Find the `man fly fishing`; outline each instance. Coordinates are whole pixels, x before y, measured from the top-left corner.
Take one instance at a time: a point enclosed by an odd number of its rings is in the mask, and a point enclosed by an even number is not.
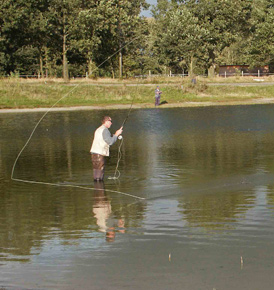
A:
[[[109,154],[109,147],[114,144],[117,140],[118,136],[122,134],[123,130],[123,126],[115,132],[115,133],[112,137],[109,129],[112,124],[112,119],[108,116],[104,116],[102,120],[102,125],[95,131],[94,136],[93,142],[91,147],[90,152],[92,155],[93,172],[93,176],[95,181],[103,181],[104,177],[105,161],[105,157],[110,155]]]

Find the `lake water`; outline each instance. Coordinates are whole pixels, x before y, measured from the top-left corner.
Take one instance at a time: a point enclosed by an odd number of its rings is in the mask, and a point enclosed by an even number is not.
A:
[[[128,110],[50,112],[39,125],[15,165],[13,178],[24,181],[11,180],[11,173],[15,160],[43,113],[14,113],[0,114],[1,133],[0,151],[0,289],[217,289],[251,290],[260,289],[273,289],[274,239],[274,105],[257,105],[250,106],[162,109],[140,109],[132,110],[124,128],[121,160],[119,164],[120,178],[116,180],[107,178],[114,175],[117,164],[119,141],[111,147],[111,156],[106,167],[104,184],[93,182],[91,160],[89,152],[94,130],[100,125],[102,115],[111,115],[114,122],[111,131],[115,132],[128,114]]]

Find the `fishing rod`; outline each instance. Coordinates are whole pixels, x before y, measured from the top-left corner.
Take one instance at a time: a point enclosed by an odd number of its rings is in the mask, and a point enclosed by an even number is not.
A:
[[[115,172],[113,176],[109,176],[108,179],[119,179],[120,175],[120,171],[118,169],[120,161],[122,157],[121,149],[123,142],[123,136],[119,134],[118,139],[121,141],[119,146],[118,149],[118,157],[116,165]],[[134,99],[135,101],[136,94],[135,94],[132,99],[130,107],[128,110],[128,111],[127,115],[122,124],[121,127],[125,127],[124,126],[128,119],[130,114],[133,107]],[[136,89],[137,91],[138,85],[138,84],[137,84]]]
[[[132,109],[134,101],[136,95],[135,95],[132,100],[130,107],[128,111],[128,113],[122,124],[122,128],[123,127],[128,119]]]
[[[128,119],[132,109],[135,97],[136,96],[134,96],[131,103],[129,110],[128,108],[128,113],[121,126],[121,127],[125,127],[124,126]],[[123,138],[122,135],[119,135],[118,138],[120,140]]]

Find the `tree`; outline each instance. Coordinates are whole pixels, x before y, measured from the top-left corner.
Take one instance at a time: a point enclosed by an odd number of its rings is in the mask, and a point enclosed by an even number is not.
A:
[[[33,27],[35,16],[46,9],[47,2],[44,0],[30,1],[16,0],[18,1],[6,0],[2,0],[0,4],[0,47],[2,58],[5,61],[0,64],[5,72],[15,71],[17,68],[17,63],[21,61],[20,57],[18,58],[17,50],[22,50],[23,47],[29,47],[33,45],[34,39],[36,39],[34,32]],[[41,31],[38,30],[39,26],[35,28],[36,37]]]
[[[248,47],[249,57],[249,63],[253,66],[260,66],[274,63],[274,6],[273,1],[267,0],[258,0],[253,3],[252,17],[250,21],[251,23],[251,36],[249,39]]]
[[[168,61],[167,65],[181,70],[186,68],[191,76],[195,71],[195,62],[201,63],[203,57],[204,47],[204,40],[207,36],[207,30],[199,25],[199,19],[193,15],[186,5],[172,5],[166,14],[166,18],[167,20],[160,24],[160,30],[156,39],[158,48],[162,53],[168,57]]]
[[[69,49],[70,49],[75,23],[77,23],[80,11],[85,3],[85,1],[77,0],[50,0],[50,4],[48,12],[49,29],[51,32],[51,38],[55,40],[58,45],[59,52],[61,52],[63,69],[62,70],[63,78],[66,82],[69,78],[68,59],[67,54]]]
[[[108,48],[113,53],[107,53],[107,55],[111,55],[119,50],[119,77],[123,77],[123,55],[130,53],[131,49],[135,47],[140,38],[136,32],[145,24],[144,19],[140,15],[141,9],[147,7],[145,0],[138,0],[134,1],[124,0],[109,0],[112,8],[111,11],[109,27],[107,35],[108,39],[104,39],[108,44],[111,40],[111,44]],[[131,45],[128,44],[131,43]]]
[[[251,6],[250,1],[246,0],[202,0],[196,1],[192,0],[184,4],[190,7],[194,14],[199,20],[199,24],[208,31],[208,36],[205,40],[206,49],[205,50],[206,63],[208,68],[215,68],[217,59],[224,49],[237,41],[248,26],[248,22],[251,12]]]
[[[48,47],[50,42],[50,37],[48,27],[48,22],[47,15],[49,1],[41,1],[39,6],[35,9],[33,13],[30,14],[29,34],[31,35],[31,46],[37,49],[38,50],[39,58],[39,74],[42,78],[46,74],[44,70],[44,59],[48,60],[45,56]],[[46,67],[48,67],[48,64],[46,64]]]

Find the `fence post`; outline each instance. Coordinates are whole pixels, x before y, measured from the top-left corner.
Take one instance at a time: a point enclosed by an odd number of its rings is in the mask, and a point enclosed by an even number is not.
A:
[[[242,78],[244,75],[243,70],[242,72]]]
[[[260,77],[260,70],[258,70],[258,77]]]
[[[226,77],[226,70],[225,72],[225,79]]]

